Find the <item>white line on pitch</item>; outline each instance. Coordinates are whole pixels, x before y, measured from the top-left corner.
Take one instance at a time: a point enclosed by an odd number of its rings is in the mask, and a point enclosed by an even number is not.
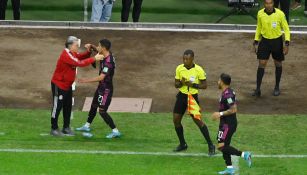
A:
[[[183,156],[198,157],[205,157],[209,156],[205,153],[182,153],[162,152],[145,152],[125,151],[113,151],[93,150],[58,150],[38,149],[0,149],[0,152],[10,152],[31,153],[66,153],[87,154],[103,154],[124,155],[141,155],[162,156],[180,156],[185,157]],[[253,157],[262,158],[307,158],[307,154],[303,154],[305,155],[253,155]],[[216,156],[221,156],[221,154],[217,154]]]

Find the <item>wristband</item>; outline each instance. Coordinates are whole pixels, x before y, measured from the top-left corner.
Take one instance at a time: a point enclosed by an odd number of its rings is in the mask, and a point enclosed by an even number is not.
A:
[[[219,113],[221,117],[222,116],[225,114],[222,112]]]
[[[285,46],[289,46],[290,44],[290,42],[289,41],[285,41]]]
[[[199,87],[199,85],[194,83],[192,85],[193,88],[198,89]]]
[[[254,45],[258,45],[258,41],[254,40],[253,46]]]

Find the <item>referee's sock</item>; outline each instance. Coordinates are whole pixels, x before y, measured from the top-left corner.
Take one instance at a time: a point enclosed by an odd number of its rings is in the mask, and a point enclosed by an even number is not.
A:
[[[186,143],[184,137],[184,131],[182,126],[178,126],[180,127],[175,127],[176,132],[179,139],[180,145],[185,145]]]
[[[258,67],[257,74],[257,86],[256,90],[260,90],[261,84],[262,84],[262,80],[264,75],[265,69],[260,67]]]
[[[201,132],[206,140],[208,144],[208,145],[212,145],[213,144],[211,139],[210,136],[209,131],[206,125],[203,125],[200,129]]]
[[[282,66],[278,67],[276,67],[275,72],[276,81],[275,88],[278,89],[279,89],[279,86],[282,74]]]

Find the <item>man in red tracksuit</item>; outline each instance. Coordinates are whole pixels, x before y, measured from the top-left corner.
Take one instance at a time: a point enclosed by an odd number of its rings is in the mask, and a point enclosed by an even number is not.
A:
[[[88,49],[83,53],[78,53],[79,39],[73,36],[69,36],[65,44],[65,48],[62,52],[57,62],[56,68],[51,81],[51,85],[53,97],[53,107],[51,115],[51,130],[50,134],[54,136],[60,136],[64,134],[67,135],[74,135],[70,128],[70,120],[72,105],[72,85],[75,80],[76,72],[76,67],[84,67],[89,65],[95,62],[103,59],[103,55],[98,55],[98,54],[94,57],[90,57],[92,49],[94,49],[91,44],[87,44],[84,46]],[[63,108],[63,115],[64,121],[62,133],[58,128],[58,117],[62,108]]]

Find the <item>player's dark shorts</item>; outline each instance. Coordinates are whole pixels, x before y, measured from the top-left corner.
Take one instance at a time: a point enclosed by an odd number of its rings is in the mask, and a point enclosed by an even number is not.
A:
[[[237,126],[236,124],[230,124],[224,123],[220,123],[219,128],[218,134],[217,135],[217,139],[218,143],[224,143],[226,145],[230,145],[231,141],[231,139],[236,130]]]
[[[268,60],[271,54],[272,54],[273,59],[277,61],[284,61],[285,57],[284,58],[283,47],[283,42],[282,37],[280,37],[276,39],[270,39],[262,38],[259,44],[257,54],[257,58],[261,60]]]
[[[176,100],[173,112],[174,113],[183,115],[186,111],[188,105],[187,101],[188,103],[188,95],[186,94],[182,94],[184,93],[179,92],[176,97]],[[192,95],[198,104],[199,104],[198,98],[198,94],[194,94]]]
[[[107,111],[112,100],[113,93],[113,89],[111,88],[104,88],[98,87],[94,95],[92,103],[93,106],[96,106]]]

